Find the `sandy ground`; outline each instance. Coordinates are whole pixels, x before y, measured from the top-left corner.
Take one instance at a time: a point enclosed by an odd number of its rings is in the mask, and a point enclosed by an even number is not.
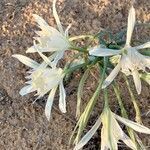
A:
[[[26,72],[29,68],[23,65],[10,56],[16,53],[25,54],[26,49],[32,45],[32,39],[35,34],[34,31],[36,27],[31,14],[35,13],[43,17],[50,25],[55,26],[55,24],[51,8],[52,4],[51,0],[0,0],[0,150],[71,150],[68,145],[68,140],[76,123],[75,116],[76,94],[77,84],[80,78],[80,72],[74,74],[72,80],[68,81],[65,85],[68,96],[67,99],[67,114],[62,115],[58,109],[58,96],[56,96],[54,107],[52,111],[52,118],[50,122],[47,121],[44,115],[44,107],[46,96],[38,101],[38,103],[32,104],[35,98],[32,94],[22,97],[19,95],[19,91],[24,84]],[[69,30],[71,35],[76,35],[88,33],[96,33],[99,31],[100,27],[110,29],[114,31],[114,33],[125,27],[127,20],[127,13],[131,3],[132,2],[128,0],[58,0],[57,7],[59,15],[65,28],[71,22],[73,27]],[[150,21],[150,0],[138,0],[135,5],[137,16],[139,22],[145,23]],[[147,84],[143,83],[142,95],[138,96],[136,94],[141,110],[142,114],[145,114],[150,108],[150,89]],[[135,115],[128,92],[124,85],[124,80],[120,77],[119,81],[121,89],[125,91],[122,96],[129,113],[130,113],[131,119],[134,119]],[[149,38],[150,32],[149,28],[143,27],[137,27],[134,33],[134,38],[144,41],[150,40]],[[96,84],[96,81],[92,76],[85,87],[84,106],[93,91]],[[98,146],[100,138],[99,130],[90,142],[84,149],[87,150],[99,150]],[[102,109],[102,96],[99,101],[92,116],[91,120],[87,129],[91,127],[92,123],[96,118]],[[118,106],[114,105],[115,99],[114,93],[110,90],[110,96],[112,103],[112,108],[116,113],[118,110]],[[143,123],[148,127],[150,127],[150,115],[143,115]],[[141,135],[142,139],[146,146],[150,146],[150,136]],[[40,58],[36,55],[32,54],[27,56],[29,56],[38,60]],[[121,149],[126,149],[125,147],[121,147]]]

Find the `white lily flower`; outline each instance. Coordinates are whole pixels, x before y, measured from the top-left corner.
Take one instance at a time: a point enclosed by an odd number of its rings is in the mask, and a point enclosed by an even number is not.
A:
[[[41,64],[40,64],[29,58],[25,56],[17,54],[16,54],[12,56],[16,58],[24,64],[32,68],[32,70],[27,73],[31,73],[26,78],[30,80],[26,82],[27,84],[26,86],[21,89],[19,93],[23,96],[34,91],[37,91],[37,94],[36,94],[38,97],[39,98],[43,96],[50,91],[45,108],[45,114],[48,120],[50,119],[51,111],[52,106],[56,90],[58,90],[57,89],[59,85],[59,96],[60,94],[59,101],[59,106],[60,110],[64,113],[66,112],[66,93],[63,84],[63,79],[65,75],[63,72],[64,71],[60,68],[52,67],[47,67],[48,64],[44,62]],[[48,58],[45,58],[43,59],[48,61]],[[47,56],[42,55],[42,58]]]
[[[56,9],[56,0],[54,0],[53,3],[53,14],[59,30],[56,29],[51,26],[49,26],[43,18],[35,14],[33,14],[33,16],[35,20],[38,24],[41,31],[36,31],[36,35],[37,33],[38,37],[35,37],[35,39],[38,43],[37,42],[37,47],[40,52],[53,52],[55,53],[54,57],[54,60],[57,64],[57,61],[63,57],[64,51],[69,49],[70,45],[70,43],[68,37],[68,31],[70,27],[70,24],[67,28],[66,31],[64,31],[59,19]],[[32,53],[37,52],[37,50],[34,45],[33,46],[29,48],[26,52],[28,53]]]
[[[119,125],[117,121],[117,120],[129,127],[136,131],[141,133],[150,134],[150,129],[144,126],[129,120],[121,117],[115,114],[109,109],[104,109],[103,113],[101,115],[94,125],[83,137],[75,147],[74,150],[79,150],[90,140],[102,123],[101,136],[101,150],[106,150],[111,149],[118,150],[118,146],[119,140],[123,141],[127,146],[134,150],[136,150],[136,146],[132,141],[123,131]]]
[[[101,48],[100,46],[97,46],[93,48],[90,48],[89,54],[91,55],[98,56],[112,56],[119,59],[118,62],[118,63],[114,69],[110,74],[105,80],[103,84],[103,88],[107,87],[114,79],[116,77],[120,70],[127,75],[132,75],[134,80],[135,86],[138,93],[139,95],[141,92],[141,83],[140,76],[138,71],[140,70],[145,72],[146,68],[149,68],[150,70],[150,57],[146,56],[143,55],[138,52],[138,50],[150,47],[150,42],[148,42],[144,44],[139,46],[133,47],[130,46],[131,38],[135,23],[135,10],[132,6],[129,12],[128,20],[127,35],[125,47],[120,50],[117,50],[105,48]]]

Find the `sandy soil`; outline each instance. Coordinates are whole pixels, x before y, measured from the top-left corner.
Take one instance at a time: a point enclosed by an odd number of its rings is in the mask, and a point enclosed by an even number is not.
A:
[[[0,149],[3,150],[65,150],[71,150],[68,145],[68,140],[74,127],[76,122],[75,117],[76,93],[77,84],[80,78],[80,72],[74,74],[72,80],[68,81],[65,86],[68,95],[67,100],[67,114],[62,115],[58,109],[57,101],[58,97],[57,95],[52,113],[52,118],[50,122],[47,121],[44,115],[43,110],[46,98],[46,96],[33,105],[32,103],[35,98],[32,94],[22,97],[19,95],[19,91],[24,84],[26,72],[29,69],[10,56],[16,53],[25,54],[26,49],[32,45],[32,39],[35,34],[34,31],[36,27],[31,14],[35,13],[43,17],[50,25],[55,26],[55,24],[51,8],[52,4],[51,0],[0,0]],[[126,26],[127,18],[127,13],[131,3],[131,0],[58,0],[57,9],[62,22],[65,28],[71,22],[73,27],[69,30],[71,35],[76,35],[88,33],[97,33],[101,27],[103,28],[112,29],[115,33]],[[143,117],[142,117],[144,125],[150,128],[150,115],[144,115],[150,108],[150,89],[147,84],[144,83],[141,96],[137,96]],[[138,21],[146,23],[150,21],[150,0],[138,0],[135,5]],[[128,92],[124,85],[124,81],[120,76],[120,87],[125,91],[122,96],[129,113],[134,120],[135,115]],[[144,41],[150,40],[149,38],[150,32],[149,28],[143,27],[138,27],[134,33],[134,38]],[[96,81],[92,76],[85,87],[84,106],[93,91],[96,84]],[[100,137],[100,133],[98,131],[97,133],[90,142],[84,149],[87,150],[99,150],[98,146]],[[100,95],[100,99],[92,116],[91,120],[87,129],[89,129],[96,117],[101,112],[102,104],[102,98]],[[117,105],[114,105],[115,99],[114,93],[110,89],[110,97],[112,102],[111,106],[114,111],[119,111]],[[150,136],[141,135],[142,139],[146,146],[150,146]],[[27,56],[29,56],[38,60],[40,58],[36,55],[32,54]],[[126,149],[125,147],[121,147],[121,149]]]

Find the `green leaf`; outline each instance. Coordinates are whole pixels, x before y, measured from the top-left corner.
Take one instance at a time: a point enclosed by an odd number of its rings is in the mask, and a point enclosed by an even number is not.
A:
[[[87,124],[90,117],[92,111],[98,99],[100,91],[101,90],[103,81],[105,76],[106,68],[108,60],[107,58],[105,61],[104,59],[104,66],[103,70],[101,66],[100,65],[101,78],[99,79],[98,86],[92,97],[89,101],[84,111],[79,119],[78,124],[77,122],[78,126],[78,131],[74,142],[76,145],[79,141],[83,132],[83,131]]]
[[[142,79],[150,85],[150,73],[141,73],[140,75],[141,79]]]
[[[83,90],[84,84],[88,77],[90,69],[87,69],[84,73],[79,83],[78,89],[77,92],[77,103],[76,116],[78,119],[80,116],[80,115],[81,111],[80,113],[81,102],[83,94]]]
[[[125,29],[121,31],[120,32],[115,34],[114,36],[114,40],[117,44],[121,42],[121,44],[125,44],[125,40],[124,42],[123,38],[126,33],[126,29]]]
[[[147,56],[150,56],[150,49],[143,49],[139,50],[140,53]]]

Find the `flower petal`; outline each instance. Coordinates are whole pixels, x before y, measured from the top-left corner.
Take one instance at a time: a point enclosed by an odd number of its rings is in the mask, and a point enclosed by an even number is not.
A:
[[[137,70],[134,70],[132,73],[133,78],[138,95],[139,94],[141,93],[141,83],[140,76]]]
[[[119,62],[115,68],[114,68],[110,74],[104,81],[102,87],[103,89],[107,87],[107,86],[111,84],[111,83],[115,78],[118,74],[120,70],[121,65],[120,64]]]
[[[134,149],[136,149],[136,146],[135,145],[132,141],[123,131],[116,120],[114,115],[112,112],[112,122],[111,120],[112,125],[113,135],[114,135],[116,140],[119,141],[117,140],[122,140],[126,145],[132,149],[136,150]]]
[[[52,66],[52,68],[56,68],[54,67],[53,66],[53,62],[51,61],[53,61],[56,57],[57,56],[56,53],[58,52],[55,52],[50,56],[48,58],[50,62],[52,62]],[[39,68],[46,68],[48,64],[44,61],[43,61],[41,65],[40,64]]]
[[[52,89],[48,97],[45,108],[45,114],[49,122],[50,119],[52,106],[54,98],[57,88],[58,87],[56,87]]]
[[[39,67],[40,64],[33,60],[25,56],[19,54],[15,54],[11,56],[15,58],[16,58],[21,62],[26,65],[34,69],[37,69],[35,68]]]
[[[35,20],[38,24],[40,28],[41,28],[44,32],[45,30],[44,35],[48,35],[46,34],[50,35],[52,33],[60,34],[59,31],[51,26],[49,26],[45,20],[41,17],[35,14],[33,14],[33,16]],[[41,33],[40,31],[39,33]],[[42,32],[42,34],[43,34],[43,33]]]
[[[124,133],[122,138],[121,139],[127,146],[134,150],[136,149],[136,146],[128,136]]]
[[[98,118],[98,119],[91,129],[87,132],[77,145],[75,146],[74,150],[79,150],[90,140],[97,130],[101,124],[101,118]]]
[[[105,135],[108,133],[106,131],[105,133],[104,125],[101,130],[101,150],[108,150],[109,148],[109,146],[107,142],[107,136],[109,135]]]
[[[63,57],[64,53],[64,51],[60,51],[56,52],[56,55],[52,63],[52,66],[55,67],[56,67],[57,64],[59,60]]]
[[[65,31],[65,37],[68,37],[68,32],[72,25],[70,24],[69,24]]]
[[[150,46],[150,42],[148,42],[139,46],[133,47],[138,50],[140,49],[149,48]]]
[[[66,113],[66,93],[63,85],[63,81],[64,80],[60,81],[59,88],[60,93],[58,94],[60,94],[59,97],[59,110],[60,108],[61,112]]]
[[[129,11],[128,20],[127,32],[126,45],[127,46],[131,45],[130,44],[133,31],[135,23],[135,9],[132,7],[134,6],[132,6]]]
[[[115,114],[114,113],[115,118],[127,126],[138,132],[148,134],[150,134],[150,129],[140,124],[129,120],[121,117]]]
[[[46,28],[44,27],[49,26],[45,20],[43,18],[36,14],[31,15],[33,16],[33,17],[40,27],[41,28]]]
[[[63,35],[64,33],[64,31],[62,26],[58,15],[56,9],[56,1],[58,0],[53,0],[53,15],[57,24],[59,30]]]
[[[118,130],[119,125],[118,124],[114,117],[113,116],[111,111],[110,110],[109,108],[108,110],[104,110],[103,112],[103,116],[102,114],[101,118],[103,126],[102,129],[103,129],[101,133],[101,141],[102,145],[101,149],[104,150],[107,148],[111,149],[118,150],[118,146],[117,143],[119,139],[120,135],[120,132]],[[115,131],[115,135],[114,133]]]
[[[48,36],[39,37],[39,40],[37,46],[38,46],[38,50],[41,52],[48,52],[61,51],[68,50],[70,46],[70,44],[68,40],[63,36],[62,35],[61,33],[58,35],[54,33]],[[33,47],[30,47],[32,48],[27,49],[26,53],[33,53],[38,51]]]
[[[30,85],[28,85],[24,87],[19,91],[19,93],[22,97],[23,96],[34,91],[33,89],[32,91],[32,86]]]
[[[147,149],[143,144],[141,140],[137,134],[135,132],[135,136],[138,143],[142,150],[146,150]]]
[[[41,54],[43,53],[38,50],[38,46],[36,44],[34,40],[34,46],[37,51],[41,57],[47,64],[48,65],[52,66],[51,65],[51,62],[48,58],[48,57],[43,54]]]
[[[99,56],[103,56],[101,57],[105,56],[109,56],[116,55],[120,54],[121,50],[116,50],[104,48],[101,47],[101,45],[99,45],[92,48],[89,48],[89,53],[90,55]]]
[[[32,53],[37,52],[34,47],[35,46],[32,46],[26,50],[26,53]]]

